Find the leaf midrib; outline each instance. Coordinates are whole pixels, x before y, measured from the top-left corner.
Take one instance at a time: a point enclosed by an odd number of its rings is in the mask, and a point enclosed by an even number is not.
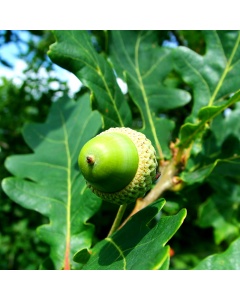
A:
[[[70,249],[71,229],[71,200],[72,196],[71,191],[72,184],[71,183],[71,158],[68,140],[68,136],[65,119],[61,111],[59,109],[60,119],[61,117],[63,131],[64,137],[64,142],[66,151],[67,159],[67,191],[66,220],[66,241],[65,246],[66,244],[65,254],[64,265],[64,269],[70,269]]]
[[[91,53],[91,56],[95,65],[93,66],[82,59],[81,59],[74,57],[75,60],[79,61],[83,64],[84,64],[94,71],[101,79],[111,102],[118,119],[121,127],[125,126],[124,125],[124,123],[118,109],[116,105],[116,102],[114,98],[106,81],[99,64],[98,58],[92,50],[86,51],[86,50],[78,40],[76,39],[75,38],[73,34],[69,34],[70,37],[82,50],[83,51],[89,56],[90,56],[89,53]],[[118,88],[117,84],[115,82],[115,87]],[[62,53],[62,56],[68,57],[67,55],[63,55]],[[107,64],[107,60],[105,63]],[[71,55],[70,58],[72,58]]]
[[[235,159],[239,159],[240,157],[240,155],[234,155],[227,158],[217,159],[213,162],[203,166],[199,168],[197,168],[197,167],[190,171],[192,173],[198,171],[204,171],[205,169],[209,169],[206,176],[205,177],[210,175],[213,171],[213,170],[219,163],[223,163],[226,162],[232,164],[240,164],[240,162],[234,162]]]
[[[129,64],[131,67],[132,71],[126,70],[128,74],[135,83],[139,88],[141,92],[143,99],[144,104],[146,109],[147,119],[149,123],[150,127],[157,150],[160,159],[163,159],[163,153],[156,132],[156,127],[155,129],[153,118],[150,109],[148,98],[143,82],[143,78],[145,78],[149,76],[153,71],[167,55],[163,56],[164,57],[161,56],[153,66],[142,76],[140,70],[138,54],[139,53],[140,43],[144,37],[145,39],[148,34],[148,33],[143,36],[141,31],[138,35],[135,44],[135,61],[133,61],[126,50],[122,37],[119,31],[117,33],[119,41],[120,41],[120,46],[122,49],[122,51],[125,56],[126,60]],[[118,59],[118,55],[114,55],[117,59],[123,70],[125,70],[125,67],[123,63]],[[146,122],[146,121],[143,115],[143,124],[147,123]],[[135,75],[131,73],[135,71],[136,77]]]
[[[105,238],[105,240],[112,244],[117,250],[118,251],[120,256],[122,257],[123,265],[123,270],[126,270],[127,268],[127,264],[126,259],[123,252],[119,246],[110,238]]]
[[[138,56],[141,38],[139,33],[136,43],[135,48],[135,68],[137,75],[137,79],[138,77],[139,85],[143,96],[144,104],[145,102],[146,111],[148,118],[148,119],[155,143],[160,159],[163,159],[163,153],[159,142],[157,136],[156,131],[153,120],[150,110],[148,99],[143,83],[141,73],[140,74],[139,60]]]
[[[240,42],[240,30],[238,33],[238,38],[237,36],[236,42],[232,50],[232,52],[228,60],[226,58],[226,65],[221,77],[209,101],[209,102],[208,106],[212,106],[217,94],[219,91],[228,73],[231,69],[231,64],[234,57],[236,53],[238,46]]]

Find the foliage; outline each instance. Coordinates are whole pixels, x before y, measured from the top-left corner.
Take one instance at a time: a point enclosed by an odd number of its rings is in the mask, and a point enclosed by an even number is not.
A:
[[[65,82],[59,81],[56,77],[52,75],[53,65],[50,61],[52,68],[46,60],[46,49],[40,57],[38,49],[45,42],[47,44],[44,31],[40,42],[34,42],[35,37],[30,34],[29,47],[25,48],[21,46],[27,43],[21,39],[20,31],[1,31],[0,34],[1,47],[16,44],[19,50],[19,57],[23,59],[27,63],[26,68],[21,80],[16,78],[10,79],[4,77],[0,78],[0,179],[1,180],[11,174],[4,167],[4,161],[9,155],[29,153],[29,148],[24,141],[21,133],[24,122],[43,122],[48,114],[50,106],[54,100],[58,98],[60,93],[68,93],[68,88]],[[0,269],[36,269],[47,255],[49,248],[45,243],[41,242],[35,231],[37,226],[47,222],[47,219],[33,211],[28,211],[10,200],[4,192],[0,189],[0,250]],[[41,78],[39,68],[45,66],[50,71],[46,71],[46,78]],[[59,89],[56,90],[50,86],[56,79],[59,83]],[[2,58],[9,67],[13,64],[2,53]],[[52,33],[48,32],[47,37]]]
[[[239,243],[240,241],[238,237],[232,244],[231,244],[227,250],[222,253],[212,255],[206,258],[198,264],[195,268],[195,269],[200,270],[238,270],[240,269],[239,262]]]
[[[120,230],[111,236],[106,238],[94,246],[91,250],[83,249],[75,255],[75,261],[83,264],[83,269],[102,270],[102,269],[113,270],[118,269],[131,270],[165,269],[169,269],[169,246],[164,246],[180,226],[186,215],[186,211],[184,209],[175,216],[161,217],[158,223],[154,218],[160,211],[163,206],[165,201],[162,199],[144,209],[137,214]],[[137,225],[141,223],[140,227]]]
[[[31,123],[23,126],[23,136],[32,153],[9,156],[5,161],[5,167],[14,177],[6,177],[2,182],[2,187],[6,195],[24,208],[36,211],[47,219],[37,229],[37,236],[50,250],[41,268],[71,269],[239,269],[238,248],[240,222],[239,205],[240,194],[239,185],[239,164],[240,142],[239,138],[240,92],[240,31],[169,32],[153,31],[54,31],[55,43],[51,45],[48,54],[53,62],[75,74],[85,87],[81,95],[74,100],[65,96],[52,104],[45,123]],[[77,167],[77,155],[83,144],[99,132],[113,126],[131,127],[144,133],[152,142],[157,152],[161,176],[146,196],[127,208],[124,217],[127,223],[112,235],[106,236],[117,211],[116,205],[104,203],[87,189],[83,178]],[[174,36],[178,43],[173,47],[166,46],[168,37]],[[119,86],[119,78],[127,84],[127,93],[123,92]],[[222,263],[225,258],[229,263]]]

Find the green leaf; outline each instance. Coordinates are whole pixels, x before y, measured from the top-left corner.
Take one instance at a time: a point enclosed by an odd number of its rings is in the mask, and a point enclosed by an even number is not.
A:
[[[186,148],[201,134],[205,131],[204,130],[208,124],[209,123],[216,117],[226,109],[237,102],[240,101],[240,91],[237,91],[230,99],[223,104],[219,106],[209,106],[201,108],[198,114],[199,122],[195,124],[189,123],[184,124],[181,128],[180,133],[180,141],[178,144],[179,147]]]
[[[164,80],[173,68],[171,49],[158,46],[158,33],[155,31],[110,31],[110,57],[116,70],[117,74],[125,80],[128,86],[128,90],[131,97],[138,108],[142,119],[142,127],[141,131],[151,140],[156,150],[159,157],[162,158],[169,155],[169,146],[170,134],[174,127],[174,122],[166,118],[160,116],[160,113],[183,106],[189,102],[191,98],[189,93],[185,91],[177,89],[169,88],[164,85]]]
[[[203,228],[212,227],[214,228],[214,239],[216,244],[220,244],[224,240],[228,242],[235,238],[239,236],[239,228],[240,198],[240,187],[233,182],[229,179],[224,178],[220,175],[209,178],[209,184],[213,187],[216,192],[211,195],[199,208],[198,225]]]
[[[220,115],[214,119],[211,125],[211,128],[215,136],[217,146],[221,146],[226,139],[230,136],[234,136],[240,140],[240,134],[239,136],[240,128],[240,102],[237,102],[234,106],[236,107],[232,107],[226,111],[224,115]]]
[[[240,238],[239,238],[232,242],[227,250],[222,253],[212,255],[206,258],[197,265],[194,269],[197,270],[240,270]]]
[[[90,34],[86,31],[59,31],[54,32],[57,41],[50,48],[48,54],[52,61],[75,74],[80,79],[84,85],[90,89],[93,95],[91,99],[93,103],[93,108],[98,110],[103,115],[104,128],[123,126],[131,126],[131,112],[126,100],[123,95],[117,83],[115,73],[105,58],[101,55],[97,53],[93,46]]]
[[[193,90],[193,99],[194,101],[191,115],[187,119],[188,122],[193,122],[196,120],[199,110],[204,107],[213,105],[227,96],[239,89],[240,83],[240,70],[239,66],[240,60],[240,31],[208,31],[203,31],[206,44],[206,53],[202,56],[186,47],[177,47],[174,51],[174,59],[176,71],[181,74],[183,79]]]
[[[132,217],[122,228],[111,236],[106,238],[98,243],[91,249],[82,249],[76,254],[74,259],[81,263],[85,263],[83,269],[87,270],[116,270],[118,269],[133,270],[168,269],[169,263],[169,246],[165,246],[181,225],[186,215],[186,210],[182,209],[179,213],[173,216],[161,216],[161,210],[166,200],[161,199],[145,208]]]
[[[207,200],[200,208],[199,213],[199,221],[198,223],[200,227],[205,228],[209,227],[213,227],[214,231],[214,242],[218,245],[225,240],[229,240],[239,235],[239,229],[237,224],[232,224],[236,222],[235,211],[233,216],[233,204],[229,203],[225,203],[226,198],[215,195]],[[230,221],[229,216],[233,218]],[[227,220],[225,219],[227,216]]]
[[[165,263],[164,261],[159,269],[160,270],[169,270],[170,260],[170,255],[168,255],[165,261]],[[171,249],[168,249],[168,254],[170,250]]]
[[[196,170],[183,172],[181,175],[182,180],[188,184],[192,184],[198,182],[200,183],[204,181],[208,176],[220,173],[224,176],[229,175],[232,177],[239,177],[240,163],[240,155],[234,155],[224,159],[218,159],[216,160],[212,163],[207,164],[203,164],[201,167],[197,166]]]
[[[23,134],[25,140],[34,153],[25,155],[16,155],[7,158],[5,166],[14,176],[3,180],[2,185],[4,191],[11,199],[20,205],[28,209],[34,210],[49,218],[49,223],[38,227],[37,231],[40,238],[51,246],[51,251],[50,256],[56,269],[68,268],[73,264],[72,257],[79,247],[88,247],[91,245],[94,226],[86,222],[98,209],[102,201],[95,196],[86,188],[85,181],[79,171],[77,164],[77,160],[80,149],[89,139],[99,131],[101,124],[101,118],[98,112],[91,112],[89,97],[85,96],[76,102],[67,98],[63,98],[53,104],[48,118],[46,122],[42,124],[29,124],[24,127]]]
[[[186,168],[181,174],[181,178],[188,184],[193,184],[197,182],[202,183],[208,176],[215,176],[219,174],[224,177],[240,178],[240,138],[238,128],[240,123],[239,120],[239,109],[233,109],[230,114],[226,118],[223,113],[211,125],[201,141],[199,153],[196,156],[192,155],[189,159]]]

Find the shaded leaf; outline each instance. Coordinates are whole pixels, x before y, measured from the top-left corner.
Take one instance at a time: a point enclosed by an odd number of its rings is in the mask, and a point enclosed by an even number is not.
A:
[[[239,177],[240,163],[240,154],[238,155],[234,155],[230,157],[223,159],[217,159],[213,162],[208,164],[204,164],[204,165],[200,167],[196,166],[198,168],[197,169],[193,171],[183,172],[181,175],[181,179],[188,184],[192,184],[198,182],[203,182],[206,178],[212,174],[219,173],[223,175],[224,176],[229,175],[232,177]]]
[[[240,140],[240,134],[239,136],[240,128],[240,102],[235,103],[235,107],[230,107],[232,108],[228,109],[222,114],[215,118],[214,119],[211,125],[211,130],[213,131],[216,141],[217,146],[221,146],[224,141],[230,136],[234,136]]]
[[[209,106],[201,108],[198,114],[199,122],[195,124],[189,123],[184,124],[181,128],[180,133],[180,141],[178,144],[179,147],[187,148],[198,136],[198,135],[203,133],[206,126],[209,123],[217,116],[225,110],[225,109],[239,101],[240,101],[240,91],[238,91],[225,103],[219,106]]]
[[[81,263],[86,263],[82,269],[105,270],[111,270],[124,269],[131,270],[167,269],[169,265],[169,246],[164,246],[175,233],[181,225],[186,215],[186,210],[182,209],[179,213],[173,216],[161,216],[160,212],[165,202],[163,198],[150,205],[136,214],[118,231],[111,236],[106,238],[98,243],[91,249],[82,249],[76,254],[74,259]]]
[[[117,74],[125,80],[128,86],[128,90],[130,95],[140,112],[143,124],[141,130],[152,142],[157,151],[158,156],[162,158],[169,155],[169,150],[168,146],[170,138],[170,134],[174,127],[174,123],[168,119],[160,117],[160,113],[183,106],[190,101],[190,94],[182,90],[169,88],[164,85],[164,80],[173,68],[171,49],[165,48],[158,45],[157,31],[110,31],[110,57],[116,70]]]
[[[25,155],[16,155],[7,158],[5,166],[15,177],[7,178],[3,180],[2,185],[4,191],[11,199],[25,208],[34,210],[49,218],[49,223],[38,227],[37,231],[40,238],[51,246],[51,251],[50,256],[56,269],[69,268],[72,263],[72,256],[80,246],[87,247],[91,245],[91,241],[94,227],[86,222],[98,209],[102,201],[86,189],[85,181],[79,171],[77,164],[77,160],[80,149],[89,139],[99,131],[101,124],[101,118],[98,112],[91,112],[89,97],[85,96],[76,102],[67,98],[63,98],[53,104],[48,118],[46,122],[42,124],[29,124],[24,127],[23,134],[25,140],[34,153]]]
[[[240,187],[230,180],[222,177],[221,175],[216,176],[209,178],[209,184],[213,187],[216,192],[207,199],[199,208],[198,225],[203,228],[213,227],[214,231],[214,239],[216,244],[220,244],[223,240],[230,241],[239,236],[239,226],[240,204]]]
[[[52,61],[75,74],[85,86],[89,88],[93,94],[92,98],[94,109],[97,109],[103,115],[104,128],[123,126],[131,126],[131,114],[130,109],[117,83],[115,73],[105,58],[101,55],[97,53],[93,46],[90,34],[86,31],[63,31],[59,30],[54,32],[57,41],[50,48],[48,54]]]
[[[189,159],[185,170],[182,172],[181,177],[187,184],[193,184],[197,182],[202,183],[208,176],[216,176],[218,173],[225,177],[240,178],[240,138],[238,130],[239,124],[240,110],[236,109],[231,112],[229,116],[225,117],[223,113],[217,117],[205,133],[200,143],[199,153],[196,156],[192,155]]]
[[[240,238],[239,238],[232,242],[227,250],[222,253],[212,255],[206,258],[198,264],[195,268],[195,270],[240,270]]]

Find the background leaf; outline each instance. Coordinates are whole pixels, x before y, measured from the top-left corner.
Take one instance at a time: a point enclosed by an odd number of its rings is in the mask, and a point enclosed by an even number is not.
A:
[[[206,126],[208,124],[221,113],[229,107],[240,101],[240,91],[238,91],[225,103],[219,106],[208,106],[201,108],[198,114],[198,116],[199,122],[195,124],[189,123],[184,124],[181,128],[180,133],[180,143],[177,145],[186,148],[196,139],[198,135],[203,133]]]
[[[175,70],[180,73],[184,81],[193,89],[193,99],[194,101],[192,111],[187,120],[189,122],[193,122],[196,120],[198,113],[201,108],[215,103],[225,98],[232,93],[239,89],[240,83],[240,70],[239,66],[240,60],[240,31],[210,31],[206,30],[202,32],[204,36],[206,44],[206,50],[204,56],[200,55],[186,47],[177,47],[174,51]]]
[[[208,197],[207,201],[201,204],[199,208],[198,225],[203,228],[213,227],[214,231],[213,232],[215,243],[218,244],[222,243],[223,241],[230,242],[234,239],[238,237],[240,232],[239,220],[240,210],[240,189],[239,185],[236,185],[233,179],[227,178],[222,177],[221,174],[216,174],[210,177],[208,181],[211,186],[216,191],[212,195]]]
[[[33,154],[17,155],[8,157],[5,164],[6,168],[15,176],[3,180],[2,185],[4,191],[12,200],[26,208],[34,210],[49,218],[49,223],[41,226],[37,230],[40,238],[51,246],[51,252],[50,256],[56,269],[69,268],[72,263],[72,256],[80,246],[87,247],[92,244],[93,225],[87,223],[87,221],[97,210],[102,201],[93,195],[90,191],[85,188],[85,181],[78,170],[77,161],[79,151],[84,144],[88,140],[99,131],[101,124],[101,119],[99,113],[91,111],[88,95],[76,102],[67,98],[63,98],[53,104],[47,121],[43,124],[29,124],[24,127],[23,134],[25,140],[29,146],[34,152]]]
[[[211,175],[213,176],[220,173],[222,176],[239,177],[240,163],[240,139],[238,130],[239,124],[238,120],[240,116],[239,103],[236,103],[236,108],[232,109],[232,113],[226,117],[222,114],[218,118],[216,117],[229,103],[234,104],[235,102],[240,100],[240,92],[237,92],[234,96],[227,101],[227,103],[219,107],[211,107],[201,110],[200,110],[203,120],[197,125],[192,125],[195,129],[192,130],[196,133],[197,129],[196,128],[202,126],[214,116],[214,120],[210,127],[206,130],[201,142],[201,149],[196,156],[192,155],[187,164],[186,169],[182,172],[181,177],[186,183],[191,184],[198,182],[203,182],[207,177]],[[194,134],[189,132],[185,131],[184,135],[189,142]],[[228,123],[233,124],[232,129],[233,129],[230,133]]]
[[[118,231],[111,236],[106,238],[97,244],[91,249],[83,249],[75,255],[75,260],[82,263],[85,263],[83,269],[102,270],[114,270],[118,269],[137,270],[164,269],[168,269],[169,265],[169,246],[164,246],[175,233],[181,225],[186,215],[186,210],[182,209],[179,213],[173,216],[161,216],[161,210],[165,202],[162,198],[151,205],[150,205],[136,214]]]
[[[210,256],[205,259],[195,267],[195,270],[240,270],[240,258],[239,260],[240,254],[240,238],[238,238],[231,244],[227,250],[222,253],[218,254],[215,254]]]
[[[87,87],[91,90],[92,96],[93,108],[98,110],[103,115],[103,123],[104,129],[111,127],[117,127],[130,126],[132,120],[130,108],[117,83],[115,73],[105,58],[95,50],[91,39],[91,35],[86,31],[61,31],[59,30],[54,32],[57,42],[50,46],[49,56],[53,62],[75,74],[82,82]]]
[[[239,120],[240,114],[239,105],[239,91],[234,96],[227,100],[221,106],[215,106],[205,107],[200,110],[199,115],[204,120],[197,124],[192,126],[196,127],[205,126],[205,130],[200,135],[194,142],[191,156],[188,160],[185,170],[180,174],[183,181],[194,190],[194,187],[198,186],[201,200],[197,209],[197,226],[206,230],[206,233],[210,231],[215,244],[220,247],[230,243],[239,236],[239,205],[240,151]],[[186,139],[191,140],[191,133],[185,133]]]
[[[174,122],[164,116],[164,112],[186,105],[190,100],[190,94],[186,91],[167,87],[164,83],[164,81],[171,71],[173,67],[172,54],[172,49],[160,47],[158,43],[158,33],[155,31],[110,31],[110,58],[117,73],[127,84],[130,96],[137,107],[141,115],[141,119],[142,123],[140,131],[144,133],[152,142],[156,150],[159,157],[162,158],[169,155],[169,142],[172,131],[174,127]]]

